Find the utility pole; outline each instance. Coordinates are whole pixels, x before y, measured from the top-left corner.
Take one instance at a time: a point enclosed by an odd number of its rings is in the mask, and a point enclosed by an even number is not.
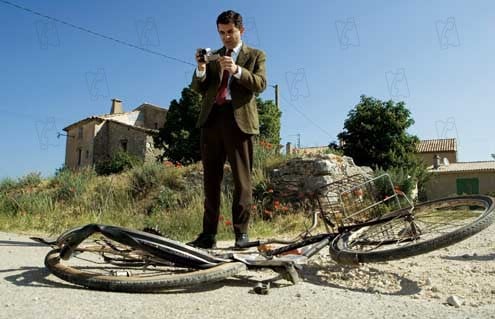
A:
[[[271,85],[275,90],[275,102],[277,109],[280,109],[279,104],[279,88],[278,84],[274,84],[276,85]]]

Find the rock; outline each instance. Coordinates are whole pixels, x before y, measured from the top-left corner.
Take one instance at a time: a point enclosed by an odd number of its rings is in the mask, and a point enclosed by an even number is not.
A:
[[[462,304],[462,299],[454,295],[447,298],[447,303],[452,306],[456,307],[460,307]]]
[[[425,281],[425,285],[431,286],[432,284],[431,278],[428,277]]]
[[[440,291],[438,287],[434,286],[431,288],[432,293],[433,292],[439,292]]]
[[[273,185],[274,190],[279,191],[290,196],[297,196],[298,193],[310,193],[316,190],[322,191],[320,188],[333,182],[355,174],[360,174],[364,180],[371,178],[373,172],[369,168],[356,166],[352,159],[331,154],[321,154],[319,155],[312,155],[308,157],[298,157],[290,159],[270,172],[270,179]],[[327,196],[327,200],[332,202],[333,198]],[[334,189],[328,189],[329,194]],[[353,185],[346,185],[347,188]]]

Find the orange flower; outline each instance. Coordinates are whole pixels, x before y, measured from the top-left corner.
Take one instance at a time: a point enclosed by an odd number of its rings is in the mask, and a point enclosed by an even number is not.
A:
[[[226,225],[224,226],[231,226],[232,224],[233,223],[229,220],[226,220],[224,224]]]
[[[277,200],[275,200],[274,203],[274,207],[275,209],[279,209],[280,207],[280,202]]]

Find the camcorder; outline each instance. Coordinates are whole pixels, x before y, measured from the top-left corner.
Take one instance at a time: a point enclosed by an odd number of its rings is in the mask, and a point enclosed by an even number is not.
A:
[[[209,63],[209,62],[217,60],[221,55],[217,53],[213,54],[212,50],[209,48],[199,48],[197,49],[197,53],[200,57],[200,60],[198,61],[205,63]]]

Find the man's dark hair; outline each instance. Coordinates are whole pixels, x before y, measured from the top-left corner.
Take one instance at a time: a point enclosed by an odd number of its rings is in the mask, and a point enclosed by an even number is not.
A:
[[[232,23],[239,29],[244,26],[243,25],[242,16],[238,13],[232,10],[228,10],[221,13],[217,18],[217,27],[219,23],[220,24],[227,24]]]

